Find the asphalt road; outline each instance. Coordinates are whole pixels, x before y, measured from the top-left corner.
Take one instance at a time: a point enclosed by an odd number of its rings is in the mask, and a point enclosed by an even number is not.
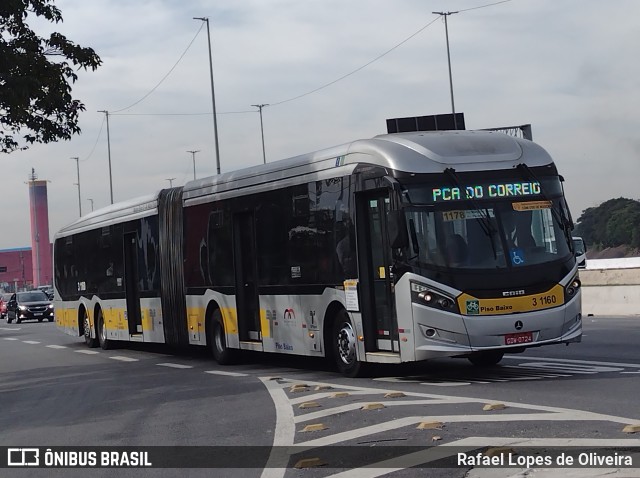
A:
[[[449,359],[398,367],[382,367],[370,378],[347,379],[330,370],[323,361],[279,356],[246,355],[239,365],[220,367],[202,349],[176,350],[133,343],[114,350],[88,349],[80,338],[67,337],[49,323],[0,324],[0,447],[167,447],[152,449],[156,463],[193,447],[192,452],[181,469],[8,469],[0,470],[1,476],[189,476],[322,477],[425,476],[426,470],[412,466],[439,466],[428,470],[428,476],[495,476],[497,469],[474,469],[436,460],[446,444],[461,452],[489,446],[511,448],[522,455],[538,446],[542,457],[572,446],[640,446],[640,435],[623,432],[625,425],[640,424],[640,351],[640,318],[587,317],[582,344],[545,347],[506,357],[498,368],[477,369],[465,360]],[[291,451],[290,446],[308,447],[288,460],[316,459],[325,466],[285,470],[277,460],[262,468],[273,444],[276,452]],[[623,470],[622,476],[640,476],[640,456],[635,457],[636,468]],[[584,470],[560,470],[566,476],[585,476]],[[351,469],[364,463],[377,463],[376,468]],[[210,466],[212,461],[220,466],[214,470],[187,466]],[[519,469],[506,469],[509,477]],[[393,462],[390,455],[403,455]]]

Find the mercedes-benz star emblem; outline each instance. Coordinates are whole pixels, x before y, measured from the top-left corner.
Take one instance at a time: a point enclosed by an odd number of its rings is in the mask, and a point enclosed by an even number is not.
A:
[[[516,330],[520,330],[522,329],[524,324],[523,323],[523,322],[519,320],[515,322],[515,328]]]

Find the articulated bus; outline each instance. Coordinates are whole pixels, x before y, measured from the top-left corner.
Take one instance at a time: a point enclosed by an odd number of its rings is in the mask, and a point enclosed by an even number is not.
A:
[[[443,357],[466,357],[475,365],[496,365],[505,354],[543,345],[581,341],[581,290],[571,237],[572,221],[563,193],[562,179],[547,151],[531,141],[487,131],[390,133],[305,155],[203,179],[92,212],[56,233],[54,250],[56,326],[70,335],[83,336],[87,346],[109,348],[122,341],[208,346],[219,363],[230,363],[240,350],[331,358],[344,375],[355,376],[370,364],[411,362]]]

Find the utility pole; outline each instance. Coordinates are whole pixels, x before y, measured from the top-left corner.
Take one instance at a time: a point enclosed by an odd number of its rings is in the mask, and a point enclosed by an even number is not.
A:
[[[105,110],[100,110],[97,112],[105,113],[106,117],[107,132],[108,152],[109,177],[110,187],[110,196],[111,204],[115,203],[114,202],[113,195],[112,172],[111,163],[110,140],[109,117],[109,112]]]
[[[79,157],[72,157],[69,159],[73,159],[76,161],[77,171],[77,178],[78,194],[79,212],[79,216],[82,217],[81,198],[80,173],[79,175]]]
[[[446,38],[447,54],[448,62],[449,78],[451,99],[451,105],[453,117],[454,125],[454,129],[458,130],[457,123],[454,102],[454,97],[452,79],[451,64],[449,42],[448,29],[447,16],[458,13],[460,12],[456,11],[453,12],[431,12],[434,14],[444,17],[445,28]]]
[[[198,152],[200,152],[200,150],[189,150],[191,151],[187,151],[187,152],[192,154],[193,166],[193,178],[195,181],[196,177],[196,173],[195,158],[195,154]]]
[[[91,198],[87,198],[88,202],[89,200],[91,204],[91,210],[93,213],[94,209],[94,200]]]
[[[221,173],[219,148],[217,122],[216,106],[215,102],[214,83],[213,75],[212,56],[211,43],[209,21],[209,17],[193,17],[193,19],[207,22],[206,23],[207,28],[208,46],[209,56],[210,74],[211,92],[212,100],[213,116],[214,132],[215,144],[216,160],[217,172],[218,176]]]
[[[172,188],[172,181],[176,179],[177,178],[167,178],[166,180],[170,182],[170,188]]]
[[[250,105],[256,107],[259,109],[260,120],[261,130],[262,143],[263,155],[263,161],[265,165],[266,163],[266,157],[265,146],[264,137],[263,120],[262,111],[263,107],[268,106],[270,105],[268,104],[253,104],[255,105]]]

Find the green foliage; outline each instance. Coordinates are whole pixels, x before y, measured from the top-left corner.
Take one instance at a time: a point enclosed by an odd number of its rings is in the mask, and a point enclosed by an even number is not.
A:
[[[0,152],[7,153],[20,149],[26,149],[28,144],[46,143],[63,139],[67,140],[81,131],[78,125],[78,114],[85,109],[84,104],[71,96],[71,85],[78,79],[76,72],[79,68],[95,70],[102,62],[93,49],[78,46],[59,33],[54,32],[47,38],[38,37],[26,22],[29,14],[42,17],[55,24],[62,21],[61,11],[53,5],[53,0],[0,0]]]
[[[624,245],[636,248],[640,247],[640,202],[635,200],[622,198],[608,200],[597,207],[586,209],[578,220],[574,235],[583,237],[584,241],[589,245],[600,247],[615,247]]]

